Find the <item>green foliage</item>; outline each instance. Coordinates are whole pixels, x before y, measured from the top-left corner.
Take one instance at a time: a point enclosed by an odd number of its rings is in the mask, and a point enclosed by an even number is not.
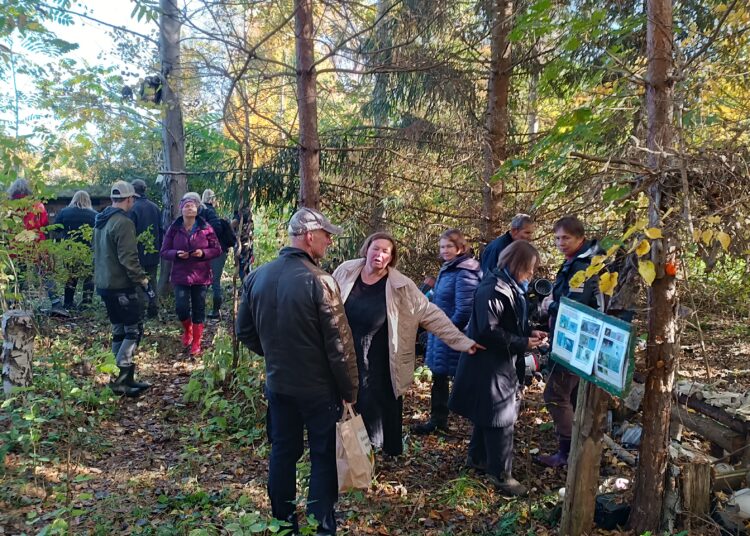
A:
[[[241,444],[252,444],[262,439],[265,425],[265,402],[262,396],[264,381],[263,374],[264,366],[262,358],[243,351],[237,367],[232,370],[232,339],[221,329],[215,337],[213,347],[203,352],[204,368],[193,373],[189,382],[186,386],[184,396],[186,402],[197,404],[201,409],[201,417],[204,421],[196,424],[194,432],[199,439],[209,442],[219,440],[223,441],[227,436]],[[231,383],[227,384],[231,372]]]

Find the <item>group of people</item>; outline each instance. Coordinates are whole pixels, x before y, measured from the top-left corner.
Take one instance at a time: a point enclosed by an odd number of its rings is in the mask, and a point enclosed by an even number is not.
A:
[[[429,332],[426,360],[433,374],[430,420],[413,427],[416,433],[430,433],[447,427],[449,410],[467,418],[474,424],[466,465],[483,473],[503,493],[523,496],[527,489],[512,476],[513,432],[522,394],[524,353],[548,343],[548,331],[530,329],[525,291],[540,263],[540,255],[531,243],[535,225],[530,217],[521,213],[512,220],[510,231],[490,244],[478,263],[460,230],[451,229],[440,235],[439,250],[443,264],[434,285],[432,300],[397,269],[398,244],[392,236],[382,231],[365,238],[359,258],[343,262],[331,275],[318,266],[334,236],[343,232],[319,211],[303,207],[292,216],[288,228],[290,245],[281,250],[277,259],[254,270],[246,277],[235,327],[239,340],[265,359],[271,452],[268,485],[274,518],[288,521],[297,532],[295,467],[303,452],[303,434],[307,430],[311,467],[307,510],[318,522],[318,534],[336,533],[334,506],[337,499],[335,424],[341,417],[344,404],[352,404],[362,416],[373,446],[389,457],[403,453],[403,397],[413,382],[416,334],[420,327]],[[558,274],[551,298],[545,304],[553,327],[558,303],[564,295],[595,307],[600,298],[595,278],[572,290],[568,278],[589,260],[597,244],[585,240],[583,223],[571,216],[560,219],[554,226],[556,246],[567,257]],[[549,467],[567,464],[577,378],[560,367],[553,368],[544,394],[560,441],[558,453],[537,459]]]
[[[43,277],[52,305],[51,313],[68,315],[68,310],[77,306],[74,299],[79,279],[83,284],[83,296],[79,306],[91,305],[94,289],[102,299],[112,326],[112,348],[120,373],[109,385],[115,393],[135,397],[150,386],[134,380],[135,367],[133,355],[143,333],[143,314],[144,296],[148,299],[147,316],[158,317],[158,298],[155,291],[158,266],[163,258],[171,263],[169,280],[174,289],[176,314],[183,327],[181,342],[191,356],[201,354],[205,316],[219,318],[223,295],[221,277],[229,250],[236,245],[236,226],[218,216],[214,204],[217,198],[212,190],[206,189],[201,196],[194,192],[187,192],[179,202],[180,215],[164,233],[160,208],[146,196],[147,184],[138,178],[132,182],[116,181],[110,189],[111,205],[99,213],[94,210],[89,194],[84,191],[76,192],[69,205],[58,213],[54,221],[56,228],[52,237],[90,244],[93,250],[94,264],[93,275],[81,278],[75,273],[70,274],[65,286],[64,302],[57,297],[54,282],[48,275]],[[36,241],[46,240],[45,229],[50,223],[44,204],[38,202],[24,209],[23,224],[26,229],[37,233]],[[17,179],[7,191],[12,200],[33,196],[27,180]],[[209,285],[213,292],[213,311],[206,316],[206,294]],[[245,269],[249,270],[252,254],[243,256]],[[83,232],[85,225],[93,230],[93,237]]]

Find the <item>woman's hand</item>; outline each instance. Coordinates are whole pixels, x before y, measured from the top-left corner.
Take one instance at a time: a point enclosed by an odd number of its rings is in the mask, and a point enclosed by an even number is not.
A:
[[[188,259],[190,255],[187,251],[179,250],[177,252],[177,257],[181,259]]]
[[[548,338],[548,333],[544,331],[538,330],[532,330],[531,332],[531,336],[545,340],[549,339]]]
[[[479,350],[486,350],[486,347],[483,346],[478,343],[474,342],[474,343],[467,352],[467,354],[472,355],[473,355]]]
[[[202,249],[195,249],[191,254],[191,256],[198,258],[202,258],[204,255],[204,251],[203,253]]]
[[[528,338],[527,346],[526,349],[528,350],[532,350],[537,348],[542,345],[546,342],[546,337],[544,338],[536,337],[533,335]]]

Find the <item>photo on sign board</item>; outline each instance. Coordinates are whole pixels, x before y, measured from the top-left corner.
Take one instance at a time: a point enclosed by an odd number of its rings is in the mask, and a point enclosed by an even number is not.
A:
[[[601,324],[590,319],[583,319],[582,324],[581,331],[588,334],[595,339],[598,338],[601,328]]]
[[[560,317],[559,324],[560,328],[574,333],[578,331],[578,324],[575,320],[568,316],[563,313]]]
[[[567,352],[572,353],[574,345],[574,340],[568,337],[562,332],[558,332],[556,338],[558,346]]]

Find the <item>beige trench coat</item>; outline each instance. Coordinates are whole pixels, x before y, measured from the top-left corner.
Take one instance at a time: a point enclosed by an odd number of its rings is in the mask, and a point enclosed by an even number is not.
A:
[[[415,346],[418,327],[421,326],[435,335],[453,349],[459,351],[468,351],[475,342],[463,334],[438,307],[431,303],[411,280],[394,268],[389,268],[386,289],[386,310],[387,314],[390,373],[395,396],[399,397],[405,394],[413,381],[416,357]],[[343,263],[334,271],[333,276],[340,288],[342,300],[346,301],[365,263],[365,259],[354,259]]]

